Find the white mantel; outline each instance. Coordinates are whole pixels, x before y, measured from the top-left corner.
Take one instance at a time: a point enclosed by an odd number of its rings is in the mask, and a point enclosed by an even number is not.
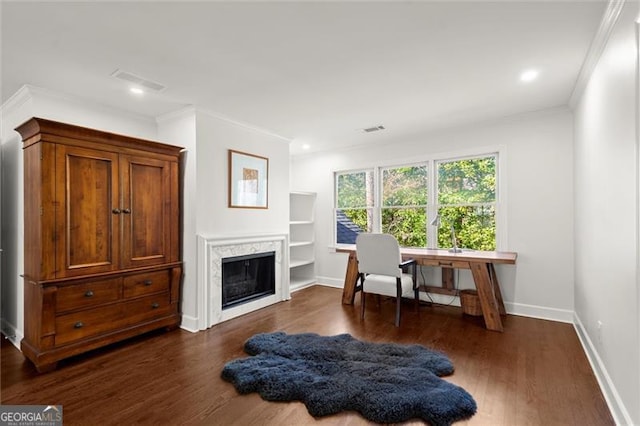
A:
[[[198,254],[197,301],[198,313],[197,324],[198,330],[204,330],[216,324],[276,303],[290,299],[289,279],[288,238],[285,234],[268,234],[267,235],[228,237],[210,237],[198,235]],[[266,296],[249,302],[222,310],[222,259],[232,257],[266,252],[275,252],[275,294]]]

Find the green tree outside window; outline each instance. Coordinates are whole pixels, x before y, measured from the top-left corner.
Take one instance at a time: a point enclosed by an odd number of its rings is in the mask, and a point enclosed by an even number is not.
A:
[[[437,162],[438,180],[438,213],[441,219],[441,224],[438,230],[438,247],[447,248],[452,247],[451,228],[452,224],[456,235],[458,247],[480,250],[496,250],[496,219],[495,215],[496,193],[496,156],[441,162]]]
[[[381,221],[382,232],[394,235],[402,247],[426,247],[427,243],[426,224],[426,212],[428,195],[427,166],[411,166],[396,168],[382,169],[382,198]]]
[[[365,232],[381,232],[394,235],[402,247],[427,247],[428,222],[427,212],[440,215],[440,222],[435,241],[429,243],[431,247],[452,248],[451,229],[455,232],[458,247],[479,250],[496,250],[497,155],[492,154],[478,157],[452,160],[434,161],[421,164],[347,172],[335,173],[336,199],[334,222],[336,226],[336,243],[341,244],[353,244],[358,233]],[[378,196],[374,184],[374,179],[380,179],[380,201],[376,202]]]
[[[342,173],[336,174],[336,202],[337,206],[335,213],[336,235],[336,242],[339,244],[353,244],[355,241],[355,234],[362,232],[371,232],[373,221],[374,190],[373,183],[373,171],[363,171],[359,172]],[[346,228],[346,232],[341,232],[341,227]]]

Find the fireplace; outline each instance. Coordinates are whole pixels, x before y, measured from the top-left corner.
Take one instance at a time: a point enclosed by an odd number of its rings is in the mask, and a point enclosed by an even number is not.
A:
[[[183,315],[181,327],[190,330],[204,330],[219,323],[254,311],[276,303],[290,299],[289,280],[289,263],[288,238],[287,234],[264,234],[256,236],[216,237],[198,235],[198,262],[199,268],[196,291],[193,297],[197,304],[197,317]],[[256,294],[250,296],[246,290],[254,285],[245,283],[223,293],[223,270],[228,268],[229,261],[239,260],[239,269],[227,271],[229,275],[236,276],[232,281],[244,281],[243,275],[246,269],[248,277],[256,269],[254,276],[261,278],[266,276],[271,277],[268,281],[269,289],[262,288],[262,284],[255,286],[261,288]],[[244,262],[251,258],[257,258],[258,264],[270,258],[271,270],[264,266],[252,266],[251,262],[247,267]],[[186,296],[185,301],[191,300]]]
[[[269,295],[275,294],[275,252],[270,252],[230,257],[222,259],[222,309],[224,310],[230,307],[241,304]]]

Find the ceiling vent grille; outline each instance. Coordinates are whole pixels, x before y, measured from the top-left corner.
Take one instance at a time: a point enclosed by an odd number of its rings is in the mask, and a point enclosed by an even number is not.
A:
[[[383,130],[386,128],[380,124],[379,126],[377,126],[366,128],[363,129],[364,132],[369,133],[378,131]]]
[[[118,69],[111,75],[114,77],[128,82],[133,83],[141,87],[157,92],[161,92],[166,89],[166,86],[156,82],[148,80],[136,75],[129,72]]]

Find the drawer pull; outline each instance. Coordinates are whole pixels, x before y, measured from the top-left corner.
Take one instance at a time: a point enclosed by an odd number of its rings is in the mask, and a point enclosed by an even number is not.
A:
[[[120,214],[121,212],[121,210],[117,208],[113,208],[115,209],[112,209],[112,213],[115,214]]]
[[[131,210],[127,208],[126,208],[122,210],[122,213],[126,214],[130,214],[131,212]]]
[[[88,290],[85,294],[85,297],[89,298],[94,296],[94,292],[92,290]]]
[[[154,303],[151,305],[152,309],[156,309],[159,308],[159,304],[158,303]]]
[[[80,328],[84,327],[84,326],[83,322],[78,322],[74,324],[74,328],[76,329],[80,329]]]
[[[146,280],[144,282],[143,280],[143,284],[146,286],[148,286],[152,285],[152,280]]]

